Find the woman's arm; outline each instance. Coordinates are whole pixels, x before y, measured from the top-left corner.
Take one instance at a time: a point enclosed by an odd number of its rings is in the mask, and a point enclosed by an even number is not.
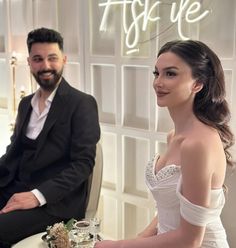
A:
[[[152,237],[133,239],[125,240],[113,241],[107,240],[99,242],[96,243],[94,247],[97,248],[155,248],[188,248],[198,248],[201,246],[197,243],[194,244],[190,239],[187,239],[187,236],[183,232],[180,228],[176,230],[167,232],[162,234],[151,236]],[[186,227],[191,224],[187,223],[186,222]],[[198,228],[200,227],[195,227]]]
[[[182,185],[181,190],[181,194],[193,204],[204,207],[208,207],[210,202],[211,179],[212,179],[211,161],[208,154],[207,144],[203,142],[198,142],[193,141],[185,143],[181,148]],[[98,242],[95,247],[98,248],[152,248],[159,248],[200,248],[205,232],[205,226],[197,226],[192,224],[183,218],[181,217],[180,225],[178,229],[161,234],[156,235],[143,238],[117,241],[108,241]]]
[[[137,235],[139,239],[140,238],[144,238],[156,235],[157,233],[157,217],[158,216],[154,217],[150,224],[141,232]]]

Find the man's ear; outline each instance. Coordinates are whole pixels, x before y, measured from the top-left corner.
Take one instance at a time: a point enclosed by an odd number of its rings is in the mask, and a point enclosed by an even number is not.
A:
[[[200,92],[203,87],[203,83],[199,82],[200,81],[195,81],[192,88],[192,92],[196,94],[197,92],[198,94],[199,90]]]
[[[66,64],[67,60],[67,56],[65,55],[63,55],[63,63]]]

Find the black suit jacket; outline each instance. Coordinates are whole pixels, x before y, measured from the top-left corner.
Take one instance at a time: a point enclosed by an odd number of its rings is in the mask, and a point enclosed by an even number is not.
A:
[[[96,144],[100,137],[100,132],[97,107],[96,101],[92,96],[79,91],[70,86],[63,78],[59,85],[43,128],[38,138],[38,144],[36,152],[33,159],[29,163],[21,165],[20,172],[28,186],[31,189],[37,188],[46,198],[47,204],[43,206],[50,214],[68,219],[73,217],[79,219],[84,218],[85,208],[85,200],[87,192],[87,180],[93,168],[96,151]],[[22,133],[22,129],[32,110],[31,104],[32,94],[22,99],[19,105],[18,114],[15,129],[11,139],[11,143],[7,148],[6,154],[0,158],[0,188],[4,188],[15,178],[21,154],[20,140]]]

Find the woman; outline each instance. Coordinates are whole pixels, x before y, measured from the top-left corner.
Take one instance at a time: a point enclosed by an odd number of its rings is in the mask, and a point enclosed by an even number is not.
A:
[[[201,42],[190,40],[186,41],[174,41],[166,43],[160,50],[158,54],[154,72],[155,77],[153,86],[157,96],[157,104],[161,107],[167,107],[174,124],[174,130],[169,133],[167,140],[168,145],[165,155],[157,156],[148,164],[146,171],[146,182],[152,193],[157,205],[158,215],[144,231],[135,239],[115,241],[104,241],[96,243],[95,248],[154,248],[193,248],[197,247],[212,248],[228,248],[225,231],[220,219],[220,215],[225,202],[224,192],[223,188],[227,164],[232,165],[231,158],[228,148],[233,144],[233,135],[228,126],[230,115],[227,103],[225,99],[225,84],[223,70],[219,59],[214,52]]]

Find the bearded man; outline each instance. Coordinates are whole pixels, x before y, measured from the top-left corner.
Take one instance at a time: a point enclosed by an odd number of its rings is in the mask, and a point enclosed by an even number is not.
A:
[[[14,243],[26,237],[39,232],[45,231],[46,227],[60,221],[66,221],[71,218],[81,219],[85,217],[85,201],[87,194],[87,183],[94,166],[96,151],[96,144],[100,137],[97,104],[93,97],[70,86],[62,76],[64,66],[67,58],[63,51],[63,39],[60,33],[54,30],[45,28],[40,28],[29,32],[27,39],[27,45],[29,54],[28,63],[31,72],[39,85],[39,89],[34,94],[24,97],[19,104],[18,113],[15,128],[6,152],[0,159],[0,247],[10,247]]]

